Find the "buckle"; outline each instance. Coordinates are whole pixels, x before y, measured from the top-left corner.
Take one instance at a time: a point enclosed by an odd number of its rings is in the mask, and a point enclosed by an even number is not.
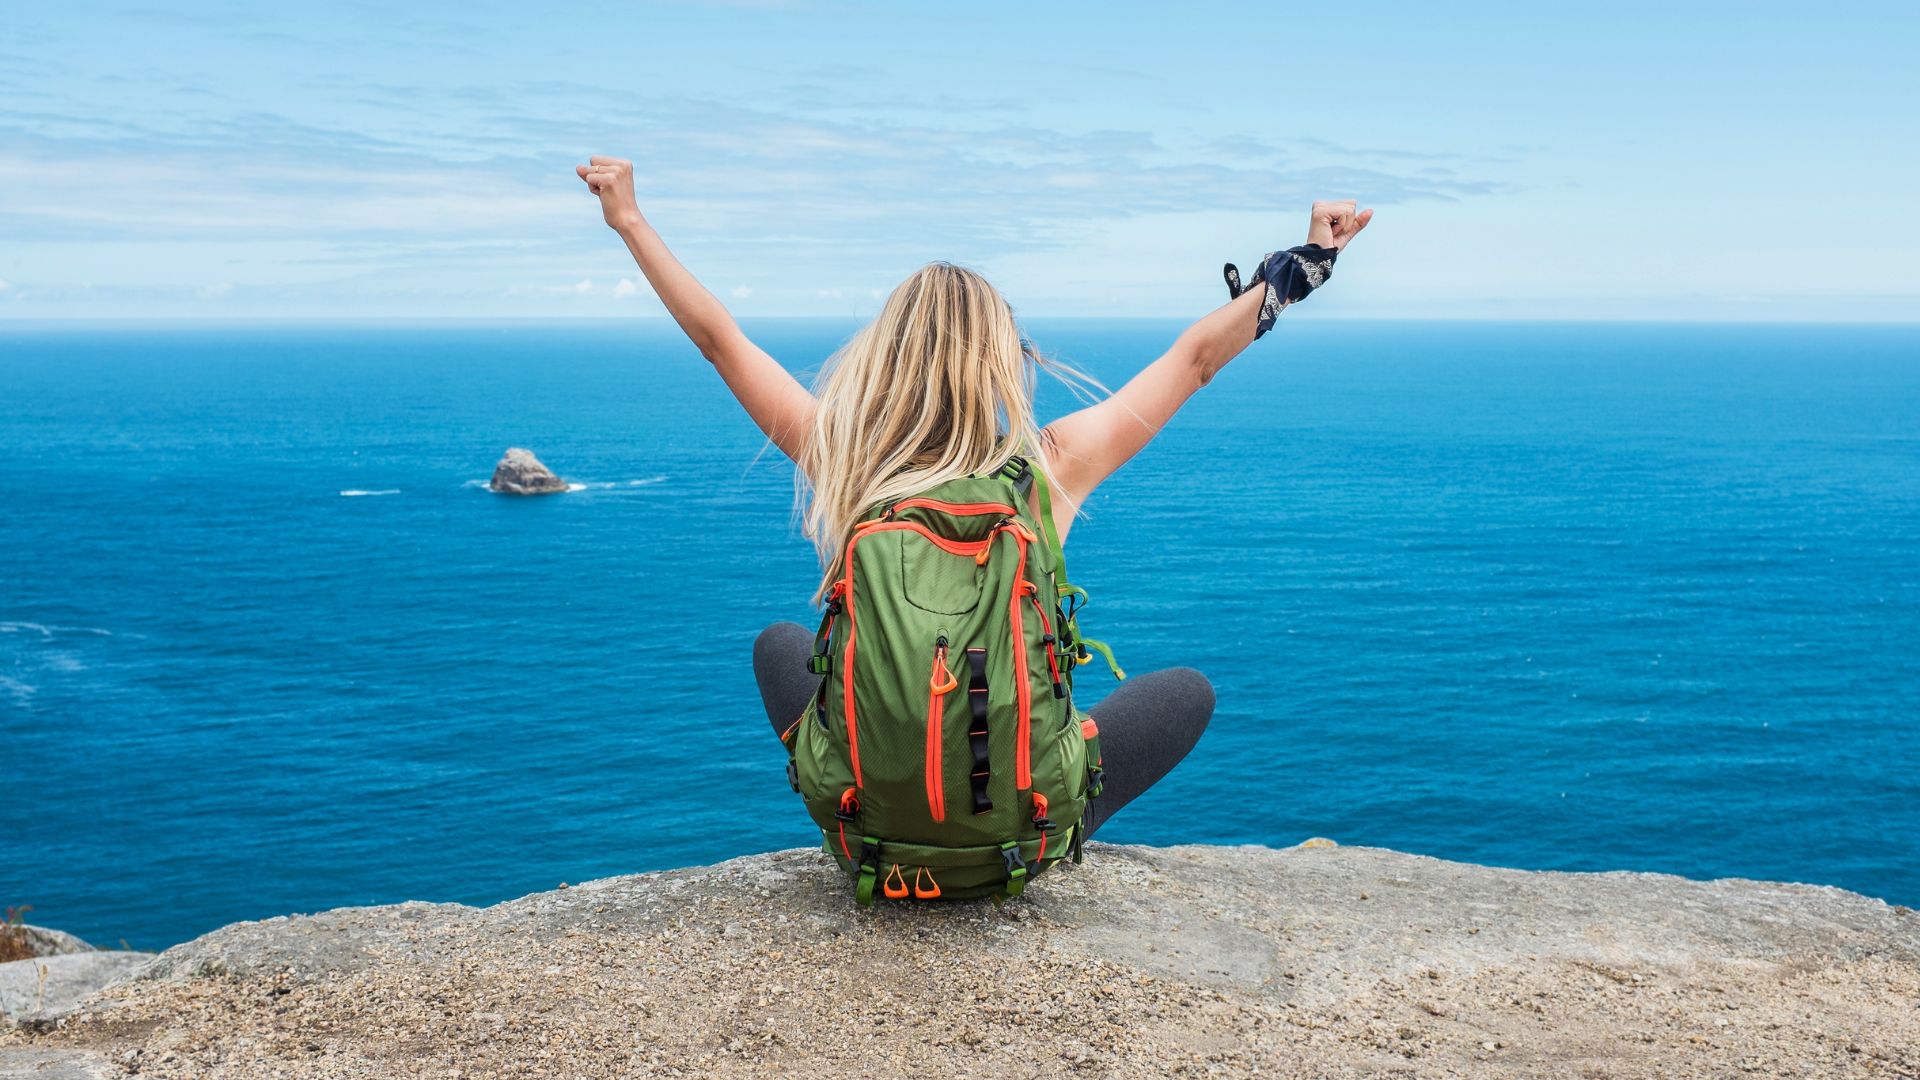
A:
[[[1036,816],[1031,820],[1036,829],[1043,834],[1049,834],[1058,828],[1057,824],[1047,817],[1043,816]]]
[[[808,669],[814,675],[827,675],[831,669],[831,658],[829,654],[817,653],[809,656]]]
[[[880,845],[877,840],[868,837],[862,837],[859,862],[861,866],[878,865]]]
[[[1089,766],[1089,774],[1088,795],[1095,798],[1100,794],[1103,787],[1104,769],[1098,765]]]
[[[1021,853],[1017,842],[1009,841],[1002,845],[1001,851],[1007,872],[1009,876],[1024,875],[1027,870],[1027,866]]]
[[[786,766],[787,777],[793,792],[799,792],[796,761],[791,756]]]

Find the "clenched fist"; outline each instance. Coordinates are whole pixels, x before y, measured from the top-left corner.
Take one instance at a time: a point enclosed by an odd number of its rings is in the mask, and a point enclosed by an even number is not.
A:
[[[641,219],[634,192],[631,162],[607,156],[591,156],[589,165],[576,166],[576,171],[592,194],[598,197],[601,203],[606,224],[617,230],[638,223]]]
[[[1369,223],[1373,215],[1373,210],[1358,211],[1356,202],[1350,201],[1316,201],[1312,206],[1309,232],[1307,242],[1340,251]]]

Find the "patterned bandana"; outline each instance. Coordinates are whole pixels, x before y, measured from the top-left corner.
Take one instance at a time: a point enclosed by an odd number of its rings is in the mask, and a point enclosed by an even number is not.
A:
[[[1329,278],[1338,253],[1336,249],[1310,243],[1267,254],[1257,268],[1254,277],[1266,286],[1255,334],[1256,340],[1270,330],[1285,307],[1304,298]],[[1244,292],[1237,267],[1229,262],[1223,269],[1231,300]]]

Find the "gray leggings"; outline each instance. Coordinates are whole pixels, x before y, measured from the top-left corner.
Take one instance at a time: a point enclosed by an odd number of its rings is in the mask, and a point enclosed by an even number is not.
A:
[[[1197,743],[1211,717],[1215,702],[1214,691],[1204,675],[1190,668],[1172,668],[1130,677],[1090,712],[1098,722],[1105,774],[1102,794],[1089,802],[1088,835],[1174,768]],[[806,707],[816,691],[820,677],[807,670],[815,634],[799,624],[785,620],[766,627],[754,644],[753,667],[769,720],[776,734],[783,732]]]

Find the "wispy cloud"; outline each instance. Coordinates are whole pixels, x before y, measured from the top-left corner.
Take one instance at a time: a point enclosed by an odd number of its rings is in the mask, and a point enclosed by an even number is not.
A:
[[[358,87],[377,123],[328,122],[257,108],[233,108],[211,93],[200,118],[110,115],[45,107],[0,111],[0,233],[18,243],[242,245],[271,256],[301,278],[273,281],[270,268],[239,288],[222,277],[191,287],[163,269],[144,285],[114,284],[150,295],[183,291],[199,302],[255,300],[274,289],[432,293],[436,287],[518,296],[634,298],[641,288],[632,282],[594,288],[587,276],[607,247],[594,202],[570,169],[592,151],[632,155],[643,205],[679,246],[718,253],[743,248],[820,262],[892,264],[935,256],[982,260],[1013,253],[1072,249],[1093,223],[1227,205],[1249,212],[1290,210],[1327,191],[1353,192],[1377,204],[1456,200],[1500,191],[1502,181],[1434,167],[1418,156],[1396,164],[1303,143],[1281,157],[1140,130],[1068,130],[979,116],[939,126],[906,118],[831,116],[688,95],[637,97],[586,115],[573,105],[594,88],[561,79],[437,92],[393,82]],[[74,281],[16,265],[39,299],[75,296]],[[747,301],[756,286],[742,282],[729,295]],[[843,295],[866,297],[864,283]]]
[[[1232,203],[1250,211],[1287,208],[1327,191],[1354,192],[1379,205],[1500,192],[1501,181],[1428,166],[1401,168],[1347,162],[1335,151],[1290,154],[1287,162],[1260,166],[1190,146],[1167,146],[1146,131],[1068,132],[1029,126],[991,125],[966,130],[887,122],[832,120],[695,98],[663,98],[600,113],[592,120],[556,119],[522,109],[489,116],[486,130],[460,140],[461,149],[256,111],[208,120],[187,131],[45,111],[0,114],[0,227],[16,237],[264,238],[323,235],[335,241],[379,239],[403,243],[508,230],[512,235],[543,236],[582,219],[582,190],[569,169],[585,147],[634,153],[643,199],[697,224],[859,246],[889,247],[902,236],[1029,247],[1056,244],[1076,223]],[[77,170],[95,171],[111,160],[114,197],[104,199],[69,182]]]

